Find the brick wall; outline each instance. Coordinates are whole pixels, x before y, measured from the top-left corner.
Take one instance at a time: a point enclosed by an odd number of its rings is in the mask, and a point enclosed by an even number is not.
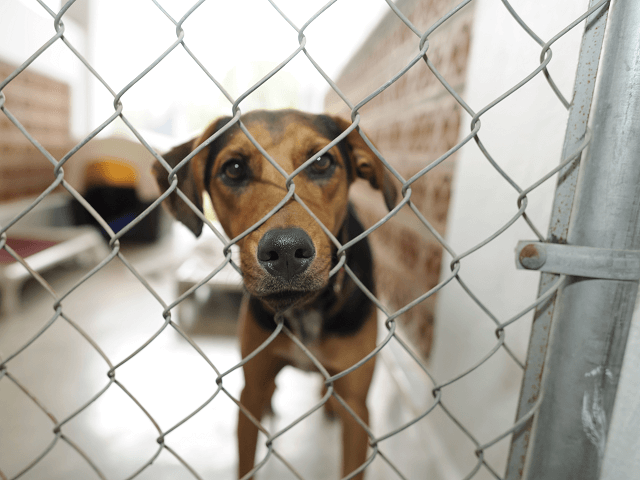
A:
[[[406,180],[455,145],[458,139],[461,109],[424,63],[420,61],[394,84],[361,109],[361,127],[390,163]],[[378,295],[393,308],[400,308],[436,285],[439,279],[442,248],[430,232],[418,222],[410,208],[404,207],[396,217],[372,234],[370,238],[375,255]],[[393,12],[389,12],[343,70],[336,83],[350,101],[356,104],[402,69],[418,52],[419,38],[398,19]],[[456,91],[463,92],[469,47],[473,9],[467,7],[441,26],[429,38],[428,56],[438,70]],[[412,185],[412,200],[439,233],[444,235],[455,161],[455,154]],[[435,295],[403,315],[400,324],[424,357],[428,357],[431,349],[434,324]],[[452,0],[406,0],[396,2],[401,11],[420,29],[424,31],[459,2]],[[365,225],[370,226],[387,212],[380,197],[362,182],[357,182],[352,191],[352,199]],[[332,90],[325,99],[326,112],[350,118],[350,110]]]
[[[70,94],[68,85],[39,74],[27,70],[11,81],[3,91],[6,98],[5,106],[38,142],[58,160],[71,148],[69,127],[70,109]],[[52,164],[42,155],[4,114],[0,114],[0,201],[7,201],[39,194],[55,180]],[[0,80],[4,80],[15,70],[15,66],[0,62]]]

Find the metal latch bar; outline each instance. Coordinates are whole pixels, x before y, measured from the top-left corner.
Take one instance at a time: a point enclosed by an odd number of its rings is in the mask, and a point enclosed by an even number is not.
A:
[[[519,241],[516,250],[516,265],[518,269],[534,270],[542,272],[574,276],[615,280],[640,280],[640,250],[617,250],[571,245],[547,243],[532,241]]]

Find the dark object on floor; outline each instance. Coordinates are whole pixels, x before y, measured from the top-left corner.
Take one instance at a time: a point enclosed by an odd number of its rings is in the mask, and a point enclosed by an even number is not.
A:
[[[110,158],[105,158],[90,164],[85,172],[86,180],[86,189],[83,196],[116,234],[124,228],[150,206],[151,202],[144,202],[139,199],[136,189],[138,174],[134,167],[122,160]],[[141,242],[152,242],[158,239],[160,232],[160,222],[161,218],[160,207],[153,210],[131,229],[123,235],[122,240]],[[75,198],[71,206],[75,225],[91,224],[98,228],[105,238],[109,239],[109,235],[95,219]]]

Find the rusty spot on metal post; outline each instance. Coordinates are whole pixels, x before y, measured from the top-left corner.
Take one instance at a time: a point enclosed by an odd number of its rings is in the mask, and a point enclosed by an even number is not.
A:
[[[546,261],[546,253],[544,248],[539,248],[533,244],[527,244],[521,251],[519,255],[519,260],[522,266],[528,269],[536,270],[542,267]]]

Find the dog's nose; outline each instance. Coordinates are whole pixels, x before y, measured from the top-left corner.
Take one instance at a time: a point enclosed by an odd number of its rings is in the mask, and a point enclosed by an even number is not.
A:
[[[266,232],[258,244],[257,255],[258,260],[263,267],[270,273],[289,282],[296,275],[306,270],[311,263],[315,255],[315,249],[312,241],[308,234],[299,228],[289,228],[285,229],[274,229]]]

